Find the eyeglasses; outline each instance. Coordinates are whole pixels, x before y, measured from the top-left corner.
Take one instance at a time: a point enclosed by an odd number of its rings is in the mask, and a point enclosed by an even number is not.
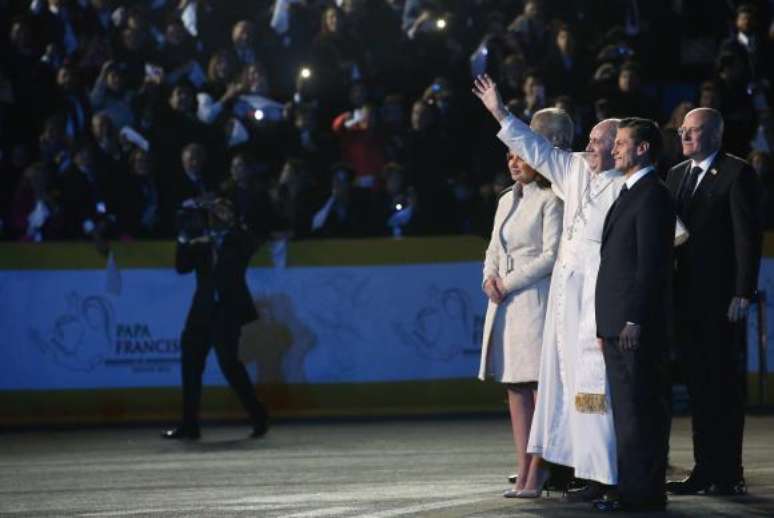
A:
[[[677,132],[680,137],[697,135],[699,133],[703,130],[703,126],[698,126],[696,127],[681,127],[677,129]]]

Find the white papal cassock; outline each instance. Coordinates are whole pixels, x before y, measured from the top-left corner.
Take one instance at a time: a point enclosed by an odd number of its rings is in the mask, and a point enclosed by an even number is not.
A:
[[[603,355],[597,345],[594,298],[604,218],[620,191],[624,181],[622,174],[613,170],[592,174],[582,153],[573,153],[556,148],[512,115],[503,122],[498,136],[510,149],[552,182],[552,187],[557,196],[564,201],[563,231],[558,258],[553,269],[542,347],[537,402],[527,450],[549,461],[574,468],[576,477],[611,484],[617,484],[617,464],[615,434]]]

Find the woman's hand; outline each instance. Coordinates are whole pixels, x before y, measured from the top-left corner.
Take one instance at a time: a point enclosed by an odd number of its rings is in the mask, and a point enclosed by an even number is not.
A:
[[[496,276],[489,276],[484,283],[484,292],[492,303],[499,304],[504,299],[505,295],[504,286],[502,280]]]

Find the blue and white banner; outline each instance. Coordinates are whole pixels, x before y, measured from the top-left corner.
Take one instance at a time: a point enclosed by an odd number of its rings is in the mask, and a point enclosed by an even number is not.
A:
[[[774,370],[774,337],[770,331],[774,328],[774,259],[764,257],[761,262],[758,287],[766,296],[765,303],[762,308],[757,304],[753,305],[748,316],[748,329],[747,333],[748,349],[747,362],[748,372],[759,372],[761,348],[765,349],[768,371]],[[762,339],[766,342],[760,345],[760,333],[758,321],[761,316],[766,326],[762,329],[763,333]]]
[[[299,267],[286,269],[254,268],[247,271],[248,283],[262,317],[249,344],[239,352],[258,381],[285,383],[332,383],[473,378],[477,375],[485,300],[480,288],[481,263],[476,262],[388,266]],[[0,390],[29,390],[150,387],[179,387],[180,335],[195,286],[194,275],[179,276],[172,269],[129,269],[121,271],[117,289],[114,270],[0,270]],[[763,259],[759,286],[769,294],[765,316],[769,330],[774,327],[774,260]],[[750,313],[748,371],[757,372],[759,363],[757,309]],[[203,377],[207,385],[226,385],[212,353]],[[770,332],[766,349],[769,367],[774,366],[774,349]]]
[[[259,380],[292,383],[362,382],[472,378],[477,374],[485,300],[480,288],[481,264],[477,262],[395,266],[274,268],[248,269],[248,284],[263,317],[250,346],[240,352]],[[195,286],[193,275],[180,276],[170,269],[123,269],[118,293],[105,270],[0,270],[0,390],[112,388],[179,386],[180,335]],[[211,354],[205,373],[205,384],[226,385]]]

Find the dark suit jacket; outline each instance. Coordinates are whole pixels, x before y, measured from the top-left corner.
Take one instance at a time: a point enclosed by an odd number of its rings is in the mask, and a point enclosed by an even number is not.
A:
[[[248,263],[255,250],[255,242],[249,233],[239,228],[235,228],[227,234],[218,250],[218,261],[214,261],[212,249],[216,243],[178,244],[176,254],[176,271],[182,274],[195,271],[197,280],[196,289],[186,322],[186,326],[207,324],[211,322],[216,310],[221,309],[228,321],[241,325],[257,319],[258,316],[245,280],[245,274]]]
[[[760,211],[762,187],[752,168],[745,161],[720,151],[702,179],[682,217],[690,233],[688,241],[677,249],[676,258],[675,296],[681,311],[697,317],[711,313],[724,315],[733,296],[751,297],[757,286],[762,241]],[[688,176],[691,164],[690,159],[673,167],[668,173],[667,186],[677,200]]]
[[[596,319],[598,336],[605,338],[616,338],[628,321],[642,326],[643,334],[653,337],[666,337],[671,300],[671,279],[675,222],[675,210],[671,195],[653,170],[638,181],[626,195],[609,211],[605,221],[601,250],[601,259],[596,288]]]

